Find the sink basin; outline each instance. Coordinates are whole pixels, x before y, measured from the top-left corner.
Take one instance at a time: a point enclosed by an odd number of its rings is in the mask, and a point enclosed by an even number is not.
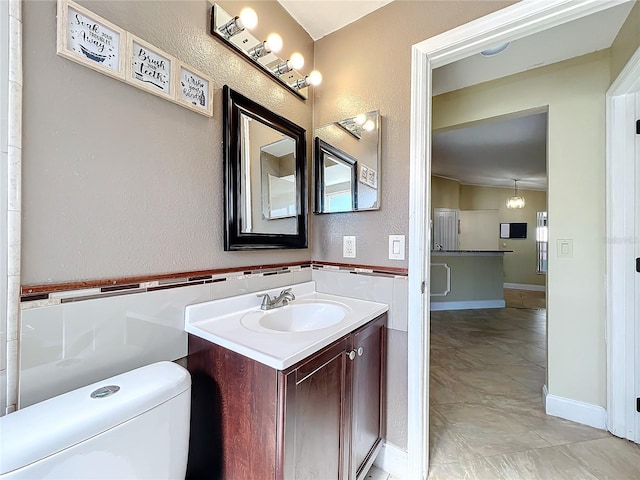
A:
[[[295,301],[289,305],[265,311],[261,310],[254,310],[244,314],[240,321],[243,326],[255,331],[288,332],[305,332],[318,330],[332,326],[340,322],[344,319],[349,308],[337,302],[321,301]]]

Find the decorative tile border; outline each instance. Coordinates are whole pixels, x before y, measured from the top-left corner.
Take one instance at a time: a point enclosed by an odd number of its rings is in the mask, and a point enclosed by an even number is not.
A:
[[[406,269],[402,269],[348,264],[331,264],[327,262],[300,262],[296,263],[238,267],[233,268],[171,274],[156,276],[135,277],[67,283],[63,284],[39,285],[23,286],[21,290],[21,309],[37,308],[65,303],[130,294],[149,292],[195,285],[216,283],[247,278],[264,277],[300,271],[304,269],[327,269],[344,271],[344,273],[389,277],[407,277]]]
[[[318,261],[313,261],[311,266],[315,269],[325,269],[345,271],[354,274],[369,275],[387,277],[406,277],[408,274],[408,269],[395,267],[372,266],[357,264],[348,264],[328,262]]]

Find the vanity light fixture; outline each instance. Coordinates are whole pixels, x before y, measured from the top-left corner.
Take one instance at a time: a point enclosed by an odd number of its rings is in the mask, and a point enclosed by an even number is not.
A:
[[[308,87],[319,85],[323,78],[320,72],[314,70],[306,76],[298,71],[304,66],[304,57],[299,53],[293,53],[288,60],[283,60],[276,55],[283,47],[283,38],[278,33],[271,33],[265,41],[259,41],[249,30],[257,26],[258,20],[256,12],[250,8],[243,8],[238,16],[231,15],[218,5],[214,3],[211,10],[210,27],[210,33],[216,38],[294,94],[303,99],[308,98]]]
[[[292,54],[290,59],[279,64],[273,69],[272,73],[275,75],[280,76],[284,74],[293,70],[298,70],[304,66],[304,57],[300,53],[296,52]]]
[[[486,49],[480,52],[481,55],[485,57],[491,57],[499,54],[506,50],[507,48],[510,44],[510,42],[508,42],[497,46]]]
[[[245,7],[240,13],[240,15],[233,18],[220,27],[218,27],[218,31],[227,39],[240,33],[245,30],[245,28],[250,30],[256,27],[258,20],[256,12],[251,7]]]
[[[376,121],[369,116],[369,115],[377,112],[369,112],[369,114],[362,113],[352,117],[346,118],[335,123],[356,138],[360,140],[364,132],[372,132],[376,127]]]
[[[514,195],[507,198],[506,203],[506,207],[509,209],[521,209],[525,207],[525,198],[521,196],[518,196],[517,183],[518,179],[514,179]]]
[[[278,53],[282,49],[283,43],[282,37],[276,33],[271,33],[265,41],[255,46],[248,50],[247,54],[255,60],[256,60],[270,53]]]
[[[315,86],[319,85],[322,81],[322,76],[320,72],[314,69],[309,75],[302,78],[298,80],[291,85],[294,89],[298,90],[310,86]]]

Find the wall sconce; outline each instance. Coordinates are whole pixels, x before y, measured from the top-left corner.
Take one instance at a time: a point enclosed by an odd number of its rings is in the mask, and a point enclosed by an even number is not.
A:
[[[213,4],[211,14],[211,34],[273,79],[302,99],[307,99],[309,86],[317,86],[323,80],[320,72],[314,70],[306,77],[297,71],[304,66],[304,57],[299,53],[295,53],[287,60],[283,60],[276,55],[281,49],[283,45],[282,37],[276,33],[270,34],[265,41],[260,41],[248,31],[257,25],[258,19],[254,10],[248,7],[243,9],[238,16],[232,16],[217,4]]]

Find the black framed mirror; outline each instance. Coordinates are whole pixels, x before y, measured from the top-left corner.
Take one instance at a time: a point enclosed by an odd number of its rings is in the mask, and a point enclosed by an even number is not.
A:
[[[314,213],[333,213],[355,211],[358,205],[357,196],[357,160],[351,156],[316,136],[314,144],[314,170],[316,190]]]
[[[225,206],[225,232],[224,245],[225,251],[245,250],[307,248],[306,161],[306,133],[303,128],[249,99],[225,85],[223,91]]]

